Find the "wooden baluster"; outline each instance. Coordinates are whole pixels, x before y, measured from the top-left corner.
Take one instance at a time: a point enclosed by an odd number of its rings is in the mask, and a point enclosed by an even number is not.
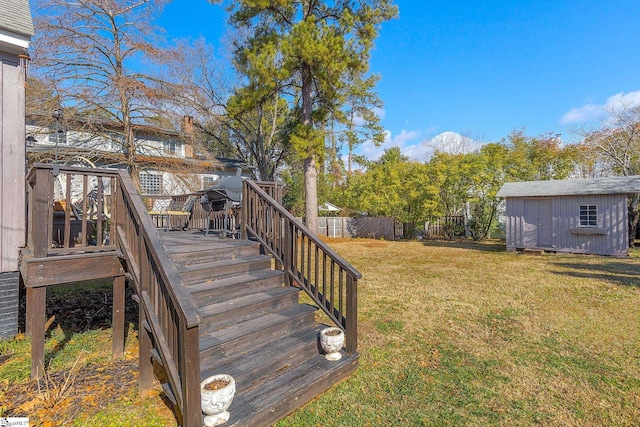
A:
[[[53,175],[53,171],[43,170],[48,175],[47,182],[47,187],[39,187],[39,193],[43,190],[47,191],[45,196],[47,201],[47,214],[43,218],[47,218],[47,222],[48,226],[46,235],[48,240],[47,249],[47,254],[53,246],[53,224],[54,208],[53,210],[54,202],[54,194],[55,190],[54,183],[55,176]]]
[[[330,288],[329,309],[332,314],[335,314],[335,303],[334,305],[335,299],[335,263],[332,259],[330,262]]]
[[[293,233],[293,224],[287,223],[285,227],[284,246],[284,252],[283,256],[285,276],[286,285],[293,286],[294,284],[290,275],[293,268],[293,261],[295,254],[295,249]]]
[[[109,204],[108,204],[110,212],[107,221],[109,221],[109,245],[115,245],[116,238],[115,234],[118,224],[118,216],[117,218],[118,210],[115,201],[116,199],[118,188],[116,184],[116,178],[111,176],[110,181],[110,190],[111,196]]]
[[[71,220],[70,222],[71,214],[71,196],[72,174],[67,172],[66,177],[66,189],[64,197],[65,197],[64,220],[64,227],[63,248],[69,248],[71,244]]]
[[[81,225],[82,232],[81,246],[87,246],[88,239],[87,232],[87,210],[88,176],[83,174],[83,186],[82,193],[83,195],[81,208],[82,212]]]
[[[103,177],[98,177],[97,191],[96,198],[96,224],[96,246],[104,246],[103,229],[102,218],[104,207],[103,197],[104,189]]]

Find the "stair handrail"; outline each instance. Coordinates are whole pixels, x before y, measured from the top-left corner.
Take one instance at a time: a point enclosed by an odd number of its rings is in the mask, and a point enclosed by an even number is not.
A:
[[[139,296],[140,381],[141,390],[144,394],[151,386],[152,377],[151,352],[157,351],[164,367],[177,404],[184,417],[184,425],[201,425],[199,362],[199,325],[201,321],[197,308],[182,281],[181,277],[156,228],[129,174],[125,171],[119,171],[119,190],[117,196],[118,225],[116,235],[117,245],[127,263],[127,270],[136,287]],[[153,336],[153,343],[144,331],[147,327]]]
[[[346,348],[349,353],[357,352],[358,333],[357,328],[357,282],[362,276],[360,272],[354,268],[261,188],[261,184],[250,180],[244,180],[241,214],[241,232],[244,239],[251,237],[257,239],[268,252],[274,256],[277,268],[284,271],[287,284],[301,287],[335,324],[345,331]]]

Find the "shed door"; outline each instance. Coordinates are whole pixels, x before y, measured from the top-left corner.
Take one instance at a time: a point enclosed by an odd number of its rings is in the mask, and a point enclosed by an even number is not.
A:
[[[551,247],[553,243],[552,237],[553,233],[552,228],[552,199],[526,199],[524,206],[524,212],[525,226],[523,239],[524,247]]]

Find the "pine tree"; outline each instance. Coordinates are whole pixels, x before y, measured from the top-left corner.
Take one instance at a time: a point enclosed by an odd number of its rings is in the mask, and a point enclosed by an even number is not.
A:
[[[235,46],[236,61],[253,84],[260,82],[255,87],[255,96],[265,96],[264,91],[278,91],[288,97],[298,115],[290,136],[292,147],[302,160],[305,180],[305,210],[308,228],[313,232],[317,231],[317,166],[324,155],[325,146],[322,126],[333,112],[341,110],[346,101],[350,76],[363,76],[368,73],[369,54],[381,23],[396,16],[397,10],[390,0],[324,0],[241,0],[230,3],[230,23],[245,37],[236,39]],[[212,0],[214,4],[221,0]]]

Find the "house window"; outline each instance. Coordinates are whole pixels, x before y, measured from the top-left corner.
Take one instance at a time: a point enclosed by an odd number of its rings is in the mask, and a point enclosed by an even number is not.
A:
[[[597,227],[597,205],[591,204],[579,205],[579,225],[582,227]]]
[[[50,132],[48,138],[50,143],[55,144],[66,144],[67,140],[67,136],[66,131],[59,130],[61,131],[56,131]]]
[[[141,192],[144,194],[151,194],[156,195],[163,194],[163,175],[159,174],[144,172],[140,172],[140,182]]]
[[[177,154],[177,149],[178,145],[175,140],[165,140],[164,143],[164,150],[165,154],[169,154],[173,155]]]

